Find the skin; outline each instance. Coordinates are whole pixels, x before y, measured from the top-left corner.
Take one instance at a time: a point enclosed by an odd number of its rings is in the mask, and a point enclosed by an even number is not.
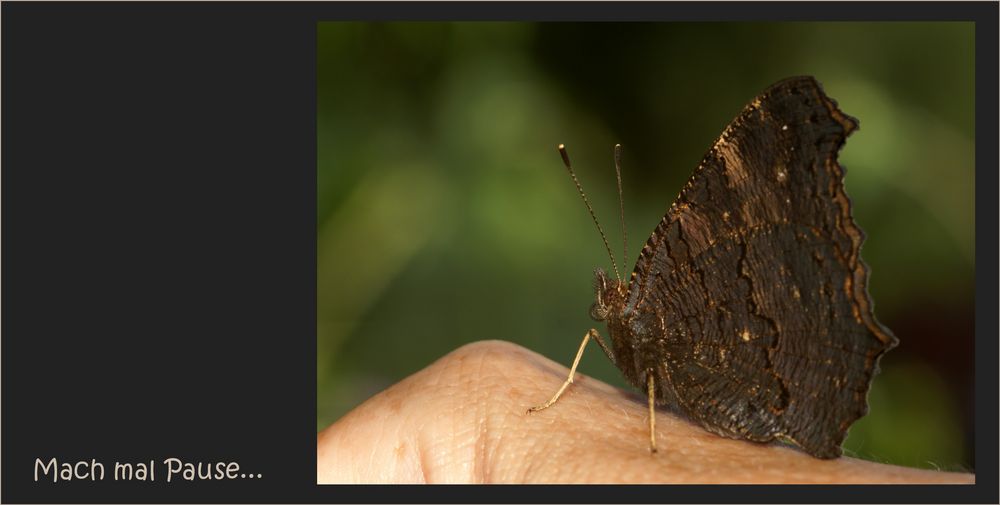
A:
[[[373,397],[318,434],[318,483],[796,483],[808,484],[849,483],[975,483],[975,475],[914,469],[844,457],[822,461],[790,447],[724,439],[659,408],[656,413],[658,453],[649,453],[647,400],[639,393],[617,389],[580,373],[558,402],[548,409],[528,414],[527,409],[548,400],[567,377],[568,368],[520,346],[502,341],[483,341],[462,347]]]

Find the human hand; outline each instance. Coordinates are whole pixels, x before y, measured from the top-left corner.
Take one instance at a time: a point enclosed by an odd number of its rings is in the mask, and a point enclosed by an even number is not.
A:
[[[483,341],[462,347],[370,399],[318,434],[317,475],[318,483],[800,483],[975,483],[975,475],[914,469],[844,457],[821,461],[793,448],[726,439],[712,434],[660,408],[655,414],[659,453],[650,454],[646,397],[613,387],[579,373],[557,403],[547,409],[527,415],[527,409],[548,400],[565,379],[568,369],[518,345],[499,341]]]

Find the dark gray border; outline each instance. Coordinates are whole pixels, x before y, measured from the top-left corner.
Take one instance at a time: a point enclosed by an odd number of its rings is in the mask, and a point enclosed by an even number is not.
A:
[[[983,11],[976,18],[976,254],[978,260],[976,264],[976,351],[975,356],[976,446],[977,487],[983,488],[983,497],[992,502],[997,502],[998,454],[989,450],[998,446],[997,362],[998,346],[998,333],[997,308],[999,304],[997,285],[998,273],[997,262],[993,259],[998,257],[998,220],[997,205],[998,169],[998,93],[1000,86],[997,63],[1000,59],[998,52],[997,2],[983,5]]]
[[[553,2],[549,1],[533,2],[402,2],[347,2],[318,6],[312,11],[319,14],[323,20],[435,21],[439,20],[492,21],[726,21],[972,21],[988,12],[990,2],[830,2],[826,1],[778,2],[725,1],[717,2]]]
[[[3,125],[3,324],[3,502],[456,502],[649,503],[664,502],[997,503],[997,255],[997,2],[540,3],[114,3],[9,3],[2,3]],[[976,426],[978,483],[974,486],[356,486],[315,486],[315,175],[315,30],[318,20],[383,20],[690,21],[893,21],[938,20],[977,22],[977,257],[977,285]],[[180,486],[35,485],[25,471],[25,459],[47,452],[67,457],[171,455],[211,461],[222,453],[266,474],[262,481]],[[144,378],[134,383],[117,381],[114,389],[75,391],[82,375],[111,383],[124,375]],[[155,348],[136,338],[152,326],[170,339],[170,346]],[[257,314],[250,325],[234,326],[234,315]],[[197,390],[208,381],[225,385],[223,393]],[[65,265],[65,248],[73,246],[76,263]],[[250,288],[242,280],[250,274],[260,283]],[[230,226],[249,215],[247,227]]]

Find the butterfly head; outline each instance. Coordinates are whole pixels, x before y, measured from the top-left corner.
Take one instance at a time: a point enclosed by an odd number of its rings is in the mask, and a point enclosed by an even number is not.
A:
[[[603,269],[597,268],[595,272],[594,287],[595,285],[595,303],[591,306],[590,315],[594,320],[599,322],[607,320],[616,310],[620,310],[624,300],[624,293],[623,284],[619,281],[613,278],[609,278]]]

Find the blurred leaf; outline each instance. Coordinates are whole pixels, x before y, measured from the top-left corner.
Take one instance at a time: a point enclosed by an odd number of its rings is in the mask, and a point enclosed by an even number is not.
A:
[[[966,471],[970,469],[956,463],[963,461],[961,423],[957,416],[958,408],[946,385],[932,368],[911,361],[889,369],[877,377],[869,394],[869,401],[872,406],[869,414],[854,425],[844,446],[846,451],[859,457],[908,466],[953,471]]]
[[[853,428],[847,446],[863,457],[900,464],[971,468],[971,406],[962,392],[971,389],[974,317],[974,24],[958,23],[335,23],[319,24],[317,140],[318,427],[325,426],[380,389],[421,368],[461,344],[488,338],[511,339],[568,365],[581,335],[593,324],[588,315],[593,267],[610,268],[606,252],[556,153],[555,144],[567,143],[576,169],[619,260],[621,256],[611,147],[625,144],[624,187],[631,268],[639,249],[724,126],[764,87],[788,75],[814,74],[845,111],[859,118],[861,126],[840,153],[855,217],[868,236],[861,254],[871,267],[871,287],[879,318],[897,331],[902,344],[889,355],[870,395],[871,413]],[[596,350],[585,355],[581,372],[623,387],[622,375]],[[944,353],[941,327],[949,329]]]

